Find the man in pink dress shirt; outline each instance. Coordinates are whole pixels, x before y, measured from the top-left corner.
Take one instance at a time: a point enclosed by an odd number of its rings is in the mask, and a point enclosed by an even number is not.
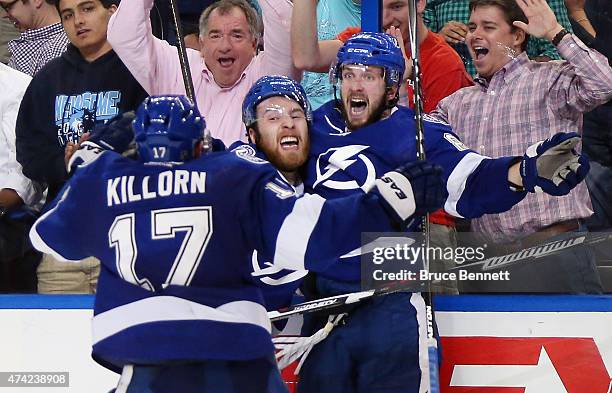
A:
[[[206,8],[200,19],[200,36],[201,52],[187,48],[187,57],[190,65],[198,108],[202,113],[213,136],[220,139],[227,145],[239,139],[246,140],[246,131],[241,119],[241,105],[246,94],[254,82],[264,75],[284,75],[299,79],[300,73],[292,65],[290,45],[290,25],[292,6],[290,0],[259,0],[263,18],[265,51],[258,54],[257,49],[261,28],[257,14],[246,0],[222,0]],[[148,93],[152,95],[169,94],[186,94],[176,48],[152,35],[149,14],[154,0],[124,0],[108,25],[108,39],[116,53]]]

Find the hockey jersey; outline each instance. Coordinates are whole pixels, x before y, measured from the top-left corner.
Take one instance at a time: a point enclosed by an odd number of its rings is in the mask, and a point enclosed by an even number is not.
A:
[[[214,153],[193,161],[168,165],[148,165],[124,158],[113,152],[103,152],[97,159],[78,169],[46,211],[32,228],[30,236],[36,248],[63,260],[75,261],[91,255],[99,258],[102,264],[94,310],[93,327],[93,356],[104,365],[115,368],[128,364],[158,364],[176,361],[195,361],[207,359],[246,360],[270,355],[273,351],[269,323],[260,290],[253,277],[252,254],[255,249],[275,268],[323,270],[341,255],[358,245],[360,231],[389,230],[389,218],[375,195],[358,195],[332,201],[313,195],[296,196],[295,191],[268,162],[254,156],[248,147],[230,152]]]
[[[327,199],[363,194],[373,187],[375,179],[383,174],[417,158],[416,132],[413,111],[407,107],[396,106],[389,117],[353,132],[348,131],[342,114],[333,100],[314,112],[311,130],[311,149],[304,180],[307,191],[315,193]],[[443,176],[449,196],[444,206],[447,212],[457,217],[473,218],[488,213],[496,213],[508,210],[525,197],[526,193],[512,191],[506,185],[508,169],[515,156],[493,159],[480,155],[464,145],[447,124],[425,115],[423,120],[426,159],[443,167]],[[360,277],[359,259],[359,254],[343,258],[345,265],[351,264],[354,269],[329,269],[322,276],[346,282],[358,282]],[[414,220],[409,230],[417,231],[421,220]]]

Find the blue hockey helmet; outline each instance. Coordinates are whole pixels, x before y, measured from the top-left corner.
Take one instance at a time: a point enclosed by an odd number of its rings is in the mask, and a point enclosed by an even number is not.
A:
[[[367,66],[377,66],[384,68],[385,80],[387,86],[400,85],[405,69],[405,63],[403,54],[397,40],[393,37],[385,33],[373,32],[362,32],[349,38],[338,51],[336,63],[331,70],[334,84],[341,79],[341,74],[342,66],[349,64],[355,64]]]
[[[268,98],[278,96],[286,97],[295,101],[301,106],[308,122],[312,121],[312,114],[311,107],[303,87],[298,83],[292,79],[285,76],[280,76],[275,75],[271,76],[265,76],[256,81],[245,97],[242,107],[242,115],[244,124],[248,127],[252,125],[257,120],[256,108],[259,103]]]
[[[140,160],[146,162],[180,162],[192,159],[195,145],[204,137],[205,122],[198,110],[185,96],[177,96],[167,95],[165,96],[153,96],[146,98],[137,110],[133,125],[134,132]]]

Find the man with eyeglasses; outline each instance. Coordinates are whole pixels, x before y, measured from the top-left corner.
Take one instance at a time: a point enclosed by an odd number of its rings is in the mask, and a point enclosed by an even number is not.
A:
[[[59,56],[65,51],[69,41],[60,22],[60,18],[52,0],[14,0],[10,1],[0,0],[0,5],[8,18],[21,33],[18,38],[8,43],[8,49],[11,54],[8,65],[13,68],[29,75],[34,76],[48,61]]]

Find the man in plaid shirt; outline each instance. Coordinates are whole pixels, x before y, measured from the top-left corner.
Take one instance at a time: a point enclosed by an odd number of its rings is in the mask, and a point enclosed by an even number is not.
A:
[[[431,30],[440,34],[455,49],[462,59],[468,73],[473,76],[477,74],[474,66],[465,42],[465,37],[468,31],[466,23],[467,23],[470,15],[469,0],[428,0],[424,14],[425,22]],[[527,48],[527,53],[529,57],[540,61],[557,60],[561,59],[557,50],[550,42],[540,38],[531,37],[528,41]],[[571,32],[571,26],[565,5],[563,0],[547,0],[557,19],[564,28]]]
[[[0,0],[0,5],[7,14],[9,18],[20,31],[22,35],[8,43],[8,49],[11,54],[8,65],[13,68],[29,75],[33,76],[50,60],[59,56],[66,50],[68,39],[60,22],[60,18],[52,0]]]
[[[561,26],[545,0],[472,0],[470,6],[472,10],[466,42],[479,76],[475,86],[462,89],[441,101],[432,115],[448,123],[466,144],[481,154],[492,157],[518,154],[529,146],[558,132],[581,130],[582,114],[612,99],[612,69],[603,55],[585,45]],[[593,214],[586,187],[582,183],[568,195],[560,198],[552,198],[541,193],[531,194],[507,213],[488,215],[472,221],[472,230],[485,234],[494,240],[508,244],[506,252],[528,247],[582,229],[581,220]],[[591,251],[584,246],[554,256],[556,268],[546,271],[542,262],[525,274],[528,281],[534,282],[541,278],[532,290],[545,290],[556,284],[554,291],[589,292],[602,291]],[[529,60],[524,50],[527,34],[552,41],[565,61],[541,63]]]

